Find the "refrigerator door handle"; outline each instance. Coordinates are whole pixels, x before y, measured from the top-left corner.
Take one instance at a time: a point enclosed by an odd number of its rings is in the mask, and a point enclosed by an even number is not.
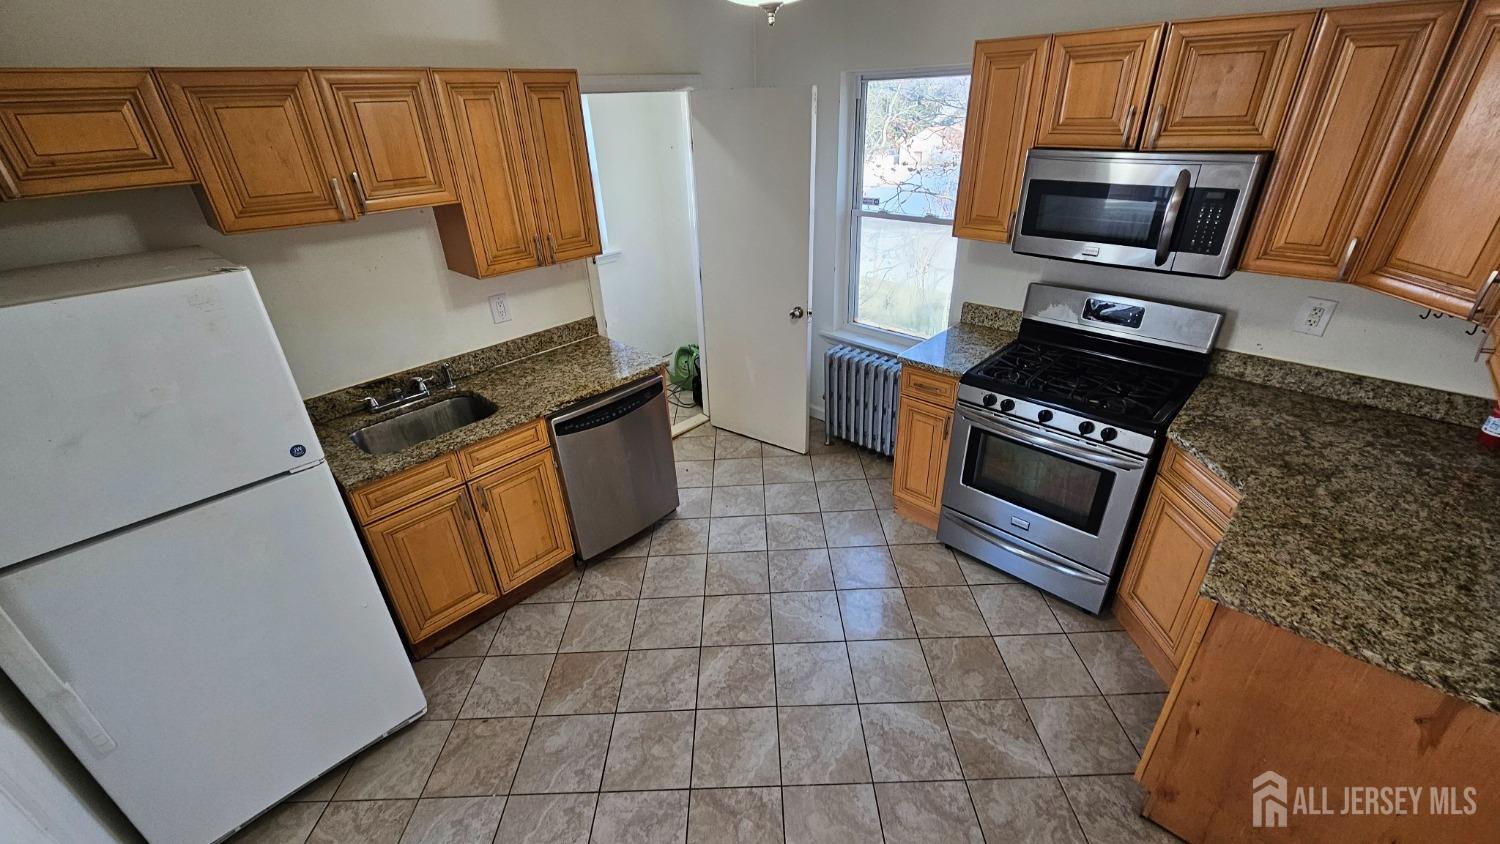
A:
[[[26,637],[10,616],[0,607],[0,660],[18,688],[43,710],[49,708],[63,716],[87,741],[99,756],[107,755],[115,749],[117,744],[71,686],[56,673]]]

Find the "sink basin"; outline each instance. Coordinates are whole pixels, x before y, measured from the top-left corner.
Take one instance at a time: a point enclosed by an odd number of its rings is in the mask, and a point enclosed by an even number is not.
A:
[[[496,411],[496,406],[479,396],[458,394],[358,429],[351,434],[351,439],[364,452],[374,455],[393,453],[488,417]]]

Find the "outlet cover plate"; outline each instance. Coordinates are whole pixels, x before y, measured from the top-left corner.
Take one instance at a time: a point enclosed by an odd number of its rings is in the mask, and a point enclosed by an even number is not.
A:
[[[492,319],[495,324],[498,324],[510,321],[512,317],[508,305],[506,294],[501,293],[490,296],[488,299]]]
[[[1296,332],[1322,337],[1338,303],[1332,300],[1310,297],[1305,299],[1298,311],[1293,327]]]

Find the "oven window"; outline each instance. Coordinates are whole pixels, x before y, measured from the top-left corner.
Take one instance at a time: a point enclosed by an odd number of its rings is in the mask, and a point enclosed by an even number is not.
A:
[[[1171,192],[1169,187],[1047,180],[1034,180],[1029,183],[1028,201],[1022,222],[1023,234],[1044,237],[1143,248],[1155,248],[1163,214]]]
[[[1114,473],[976,429],[970,439],[963,480],[965,485],[1079,530],[1097,535],[1114,481]]]

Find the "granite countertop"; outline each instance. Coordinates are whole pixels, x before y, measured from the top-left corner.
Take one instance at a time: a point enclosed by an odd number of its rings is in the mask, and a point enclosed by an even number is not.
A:
[[[411,409],[417,405],[372,415],[361,410],[313,424],[335,479],[347,489],[390,475],[545,416],[570,404],[599,395],[647,376],[663,365],[660,359],[602,336],[594,336],[455,379],[458,394],[477,394],[497,405],[497,411],[487,418],[389,455],[368,455],[354,445],[349,435],[356,429]]]
[[[897,357],[903,364],[957,378],[1017,337],[1021,313],[1014,310],[966,302],[962,304],[960,321],[944,331],[900,353]]]
[[[1221,376],[1204,379],[1170,428],[1169,437],[1242,492],[1242,499],[1205,577],[1201,592],[1213,601],[1500,713],[1500,455],[1476,446],[1476,425],[1464,426]]]

